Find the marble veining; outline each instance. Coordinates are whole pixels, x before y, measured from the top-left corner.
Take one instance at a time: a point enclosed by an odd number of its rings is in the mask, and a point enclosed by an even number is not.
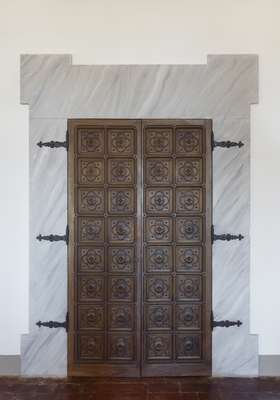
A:
[[[213,309],[216,319],[240,319],[244,324],[239,328],[215,329],[213,333],[213,376],[258,375],[258,336],[249,334],[250,248],[250,104],[258,102],[258,60],[256,55],[209,56],[207,65],[158,65],[72,66],[70,55],[23,55],[21,61],[21,103],[30,105],[30,333],[22,336],[22,375],[61,376],[67,375],[67,335],[63,329],[38,328],[35,324],[38,320],[64,320],[67,309],[67,249],[64,243],[38,242],[35,238],[39,233],[46,234],[53,233],[64,234],[67,221],[67,152],[63,149],[41,149],[35,144],[39,141],[64,140],[68,118],[212,118],[216,140],[241,140],[246,145],[239,149],[215,149],[213,155],[213,219],[216,233],[242,233],[245,237],[244,241],[226,243],[216,242],[213,247]]]

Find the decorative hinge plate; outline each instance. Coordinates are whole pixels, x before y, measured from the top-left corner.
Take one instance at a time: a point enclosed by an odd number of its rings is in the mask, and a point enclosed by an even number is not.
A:
[[[211,314],[211,326],[212,330],[217,327],[227,328],[235,326],[239,327],[243,324],[242,323],[240,320],[234,321],[225,320],[215,321],[214,318],[213,311]]]
[[[64,148],[67,150],[68,150],[68,146],[69,142],[68,137],[68,130],[66,133],[66,137],[65,141],[52,141],[54,140],[47,142],[43,142],[41,141],[37,143],[37,147],[38,145],[40,148],[44,147],[48,147],[53,149],[54,148]]]
[[[240,148],[245,145],[244,144],[244,143],[240,141],[239,142],[229,141],[216,141],[214,135],[213,131],[212,133],[212,149],[213,151],[216,147],[229,148],[236,147]]]
[[[214,225],[212,225],[211,232],[212,239],[212,243],[215,241],[219,240],[223,241],[240,240],[244,239],[244,236],[241,234],[228,234],[230,233],[222,234],[215,234],[214,229]]]
[[[43,327],[54,328],[64,328],[68,333],[69,315],[67,311],[65,322],[50,321],[42,322],[43,321],[38,321],[36,324],[39,328],[43,326]]]
[[[65,241],[68,246],[69,238],[69,229],[67,225],[65,235],[49,234],[51,235],[42,235],[40,234],[35,238],[40,241],[44,240],[52,242],[63,241]]]

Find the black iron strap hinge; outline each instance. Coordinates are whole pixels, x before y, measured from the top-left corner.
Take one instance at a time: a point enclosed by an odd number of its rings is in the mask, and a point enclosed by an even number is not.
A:
[[[214,318],[213,311],[211,314],[211,326],[212,330],[217,327],[227,328],[235,326],[239,327],[243,324],[242,323],[240,320],[234,321],[225,320],[215,321]]]
[[[212,149],[213,151],[216,147],[229,148],[236,147],[240,148],[245,145],[244,144],[244,143],[240,141],[239,142],[229,141],[216,141],[214,135],[213,131],[212,133]]]
[[[212,225],[211,235],[212,237],[212,243],[215,241],[219,240],[223,241],[240,240],[244,239],[244,236],[240,234],[228,234],[230,233],[222,234],[215,234],[214,230],[214,226]]]
[[[48,147],[53,149],[54,148],[66,148],[64,149],[68,150],[68,131],[66,133],[66,137],[65,141],[52,141],[54,140],[47,142],[43,142],[41,141],[36,144],[41,148],[44,147]]]
[[[46,322],[38,321],[36,324],[39,328],[43,326],[43,327],[54,328],[64,328],[68,333],[69,315],[67,311],[65,322],[49,321]]]
[[[57,234],[43,235],[40,234],[35,238],[40,241],[44,240],[52,242],[63,241],[65,241],[68,246],[69,238],[69,229],[67,225],[65,235],[55,235]]]

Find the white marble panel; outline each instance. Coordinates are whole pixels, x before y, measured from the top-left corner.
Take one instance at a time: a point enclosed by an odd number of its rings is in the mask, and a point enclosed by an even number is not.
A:
[[[56,56],[29,55],[22,57],[21,82],[21,103],[30,104],[30,333],[22,337],[22,373],[26,375],[58,375],[63,376],[67,374],[67,338],[64,329],[37,328],[35,324],[38,320],[64,320],[67,307],[67,251],[64,243],[37,242],[35,238],[39,233],[45,234],[52,233],[64,234],[67,221],[67,152],[63,149],[41,149],[35,144],[39,141],[64,140],[68,118],[104,117],[117,118],[212,118],[216,140],[242,140],[245,146],[240,149],[215,149],[213,157],[213,217],[216,233],[242,233],[246,238],[240,242],[216,242],[213,247],[213,309],[216,319],[240,319],[244,324],[239,328],[215,329],[213,335],[213,375],[229,376],[240,375],[256,375],[258,371],[258,345],[257,336],[249,334],[250,202],[250,104],[258,101],[258,86],[257,75],[258,65],[256,56],[208,56],[208,65],[106,66],[71,66],[71,56]]]

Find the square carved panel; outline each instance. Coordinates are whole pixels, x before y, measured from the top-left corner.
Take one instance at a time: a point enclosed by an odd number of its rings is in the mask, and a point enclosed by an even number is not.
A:
[[[109,301],[134,302],[135,298],[135,279],[132,277],[114,276],[110,276],[108,282]]]
[[[176,329],[179,330],[200,330],[201,328],[201,306],[199,305],[187,304],[179,304],[177,305],[176,306]]]
[[[108,128],[108,153],[113,156],[132,155],[135,153],[135,130],[132,128]]]
[[[102,330],[104,329],[105,323],[104,306],[100,305],[79,305],[78,308],[78,329],[83,329]]]
[[[134,272],[135,267],[135,260],[134,247],[110,247],[108,250],[108,264],[109,272],[114,273],[130,273]]]
[[[103,128],[91,128],[85,127],[83,128],[78,128],[77,141],[78,139],[78,153],[81,154],[97,155],[102,156],[104,152],[104,132],[105,132]]]
[[[162,128],[156,127],[149,127],[145,129],[145,148],[146,154],[151,155],[161,155],[159,156],[171,155],[172,151],[172,128],[166,127],[167,128],[161,127]]]
[[[171,272],[172,270],[173,265],[172,252],[172,247],[170,246],[147,246],[146,251],[146,258],[145,263],[147,272]]]
[[[164,305],[160,305],[156,304],[158,305],[146,305],[145,310],[145,317],[146,329],[149,330],[171,330],[172,328],[172,306],[170,305],[162,304]]]
[[[203,180],[203,168],[202,159],[196,159],[186,158],[182,159],[178,158],[176,160],[176,183],[180,185],[199,184],[201,184]]]
[[[104,260],[104,247],[82,246],[78,248],[78,268],[79,272],[104,272],[105,261]]]
[[[202,335],[193,333],[195,334],[188,333],[190,334],[177,334],[175,340],[176,355],[176,359],[180,360],[189,359],[200,359],[201,357],[201,336]]]
[[[146,160],[145,175],[145,180],[148,185],[167,185],[172,184],[173,177],[172,176],[172,160],[167,158],[149,158]]]
[[[77,180],[78,178],[78,183],[82,185],[89,185],[104,184],[104,160],[102,159],[91,159],[82,158],[78,159],[78,172],[77,170],[78,175]]]
[[[181,127],[176,129],[176,151],[177,155],[187,155],[185,156],[194,155],[201,155],[203,147],[202,144],[202,129],[199,128]]]
[[[128,217],[127,218],[121,217],[113,217],[108,219],[108,230],[109,242],[112,243],[132,243],[134,240],[135,231],[134,218]]]
[[[146,358],[148,360],[159,360],[157,361],[164,360],[168,360],[172,359],[172,335],[170,334],[159,333],[155,334],[149,334],[145,336]]]
[[[92,276],[88,275],[84,276],[85,275],[80,275],[78,278],[78,300],[81,301],[104,301],[105,285],[104,281],[104,277],[98,276]]]
[[[179,213],[201,213],[203,210],[203,197],[202,193],[203,193],[201,188],[176,188],[176,212]]]
[[[170,188],[147,188],[146,191],[145,199],[146,213],[155,214],[167,214],[172,212],[172,189]]]
[[[176,271],[181,272],[201,272],[202,270],[202,248],[197,246],[177,246],[176,249]]]
[[[144,279],[145,279],[145,286],[146,300],[149,301],[154,301],[158,302],[165,301],[171,301],[172,299],[172,277],[168,275],[158,275],[152,276],[146,275]]]
[[[80,242],[104,242],[104,219],[102,218],[86,217],[82,217],[78,218],[78,238]]]
[[[114,303],[109,305],[108,316],[108,324],[109,330],[126,330],[130,331],[134,330],[135,312],[135,306],[130,304],[122,304]]]
[[[131,360],[135,359],[135,346],[134,342],[135,340],[134,335],[130,334],[119,333],[117,334],[109,334],[108,337],[108,358],[111,360],[119,360],[117,361]]]
[[[176,297],[177,301],[197,301],[202,300],[202,279],[200,276],[192,275],[177,275],[176,278],[176,289],[175,287]]]
[[[134,213],[135,209],[134,193],[134,189],[124,188],[118,188],[114,189],[109,189],[108,194],[108,209],[109,213],[114,214],[130,214]]]
[[[135,182],[134,160],[132,159],[117,159],[113,158],[115,159],[109,159],[108,162],[108,183],[112,185],[127,185],[134,184]]]
[[[201,242],[203,239],[202,223],[202,219],[199,217],[179,217],[177,218],[176,219],[176,238],[177,242],[184,242],[188,243]]]
[[[146,240],[149,242],[160,242],[164,243],[173,241],[172,240],[172,218],[158,217],[153,218],[149,216],[146,220],[146,230],[145,234],[146,236]]]
[[[105,201],[104,194],[104,190],[96,188],[88,189],[83,189],[79,188],[77,196],[78,196],[77,202],[78,204],[78,213],[91,214],[103,214],[104,212],[104,205]]]
[[[81,361],[84,360],[103,360],[104,358],[105,348],[104,339],[103,335],[92,332],[93,333],[80,334],[77,338],[78,344],[77,342],[78,352],[78,357]]]

